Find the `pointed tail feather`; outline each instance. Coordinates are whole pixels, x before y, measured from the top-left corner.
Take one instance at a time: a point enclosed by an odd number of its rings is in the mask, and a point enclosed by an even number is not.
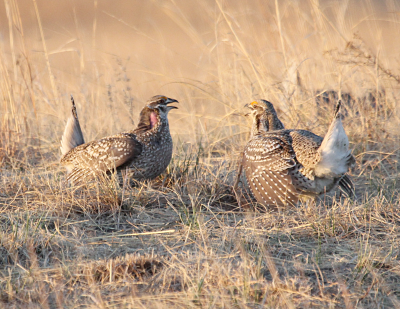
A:
[[[340,189],[347,197],[352,198],[356,197],[354,185],[350,177],[351,176],[345,175],[339,180],[339,184],[338,184]]]
[[[348,171],[350,167],[349,162],[349,157],[352,157],[349,147],[349,141],[344,129],[343,126],[340,115],[340,110],[341,102],[339,99],[335,112],[334,118],[318,150],[319,161],[315,167],[315,175],[319,177],[329,177],[333,178],[340,177]]]
[[[69,151],[74,148],[80,145],[85,143],[84,140],[77,113],[76,108],[73,98],[71,94],[72,108],[72,113],[67,122],[62,138],[61,143],[61,147],[60,147],[62,155],[63,156]]]
[[[334,117],[335,119],[339,117],[340,117],[340,111],[341,105],[342,103],[340,99],[339,99],[335,109]]]

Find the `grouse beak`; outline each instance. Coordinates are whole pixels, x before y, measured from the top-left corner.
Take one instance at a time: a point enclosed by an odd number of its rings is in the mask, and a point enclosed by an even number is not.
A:
[[[167,101],[166,99],[165,104],[175,103],[179,103],[177,100],[169,98],[167,98]],[[168,106],[168,110],[174,109],[178,109],[178,107],[174,106],[170,105],[172,106]]]
[[[248,103],[244,105],[244,107],[250,109],[250,110],[254,110],[254,102],[252,103]],[[246,113],[245,112],[244,116],[248,116],[252,113],[250,112]]]

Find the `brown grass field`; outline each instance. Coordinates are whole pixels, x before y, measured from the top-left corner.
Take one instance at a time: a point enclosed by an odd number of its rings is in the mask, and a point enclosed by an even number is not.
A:
[[[400,308],[400,250],[399,165],[400,117],[398,99],[400,95],[400,3],[395,0],[303,0],[204,0],[117,0],[113,1],[85,0],[3,0],[0,6],[0,308]],[[267,99],[274,103],[285,127],[307,129],[323,136],[329,126],[338,95],[343,97],[344,126],[357,162],[351,173],[358,194],[355,199],[344,198],[337,192],[320,198],[316,202],[283,209],[263,209],[248,198],[243,187],[238,200],[232,189],[239,156],[249,136],[250,121],[241,115],[243,105],[257,98]],[[121,187],[113,180],[78,188],[65,185],[65,170],[59,165],[61,136],[70,110],[70,93],[74,96],[86,142],[132,128],[146,99],[160,93],[179,100],[179,110],[172,111],[169,118],[175,148],[170,167],[157,180],[134,187]]]

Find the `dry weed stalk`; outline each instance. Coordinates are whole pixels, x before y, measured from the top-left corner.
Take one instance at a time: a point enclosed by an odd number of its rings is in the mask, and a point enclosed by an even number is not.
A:
[[[77,308],[189,308],[196,307],[219,308],[370,308],[399,306],[400,288],[399,146],[398,85],[397,60],[386,57],[397,53],[383,43],[376,55],[363,42],[395,37],[399,24],[394,14],[387,13],[384,25],[359,15],[361,11],[372,17],[384,6],[391,12],[398,10],[396,2],[362,4],[348,1],[336,6],[326,6],[324,1],[267,1],[261,2],[229,1],[165,2],[121,1],[120,6],[100,1],[85,5],[80,2],[58,1],[55,9],[40,1],[24,3],[24,11],[16,0],[5,0],[4,39],[0,43],[0,308]],[[244,118],[236,115],[244,104],[260,98],[273,101],[286,127],[310,130],[318,134],[325,132],[330,120],[326,116],[340,94],[345,106],[344,125],[358,162],[353,172],[358,199],[353,201],[337,196],[326,196],[317,203],[284,209],[262,209],[240,189],[241,207],[233,190],[236,161],[248,137],[249,125]],[[59,139],[65,124],[68,103],[70,93],[83,105],[82,128],[89,141],[131,128],[144,98],[162,91],[182,101],[180,112],[170,119],[175,144],[174,157],[166,173],[151,183],[142,183],[135,186],[119,186],[117,178],[79,187],[65,187],[64,172],[58,166]],[[350,40],[343,39],[359,29],[360,35]],[[132,2],[138,9],[132,12]]]

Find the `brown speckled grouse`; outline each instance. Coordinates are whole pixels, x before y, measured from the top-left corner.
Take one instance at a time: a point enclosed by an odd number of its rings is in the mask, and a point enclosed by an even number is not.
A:
[[[343,127],[339,111],[340,107],[340,100],[338,103],[333,120],[324,139],[306,130],[294,130],[284,129],[283,123],[279,119],[273,106],[269,101],[259,100],[247,105],[252,111],[253,121],[252,136],[245,148],[242,162],[248,184],[257,201],[265,205],[295,205],[301,197],[314,197],[333,190],[338,184],[344,191],[350,195],[354,192],[353,184],[346,174],[351,166],[356,162],[348,147],[349,145],[348,139]]]
[[[136,180],[153,179],[162,173],[167,167],[171,160],[173,144],[169,129],[169,125],[167,116],[169,111],[178,107],[167,105],[179,101],[158,95],[151,98],[141,112],[139,124],[135,130],[121,133],[84,144],[83,138],[76,112],[74,104],[73,105],[72,114],[68,121],[62,138],[61,147],[62,154],[61,163],[67,168],[68,174],[67,179],[71,182],[76,183],[114,170],[121,171],[125,170]]]

